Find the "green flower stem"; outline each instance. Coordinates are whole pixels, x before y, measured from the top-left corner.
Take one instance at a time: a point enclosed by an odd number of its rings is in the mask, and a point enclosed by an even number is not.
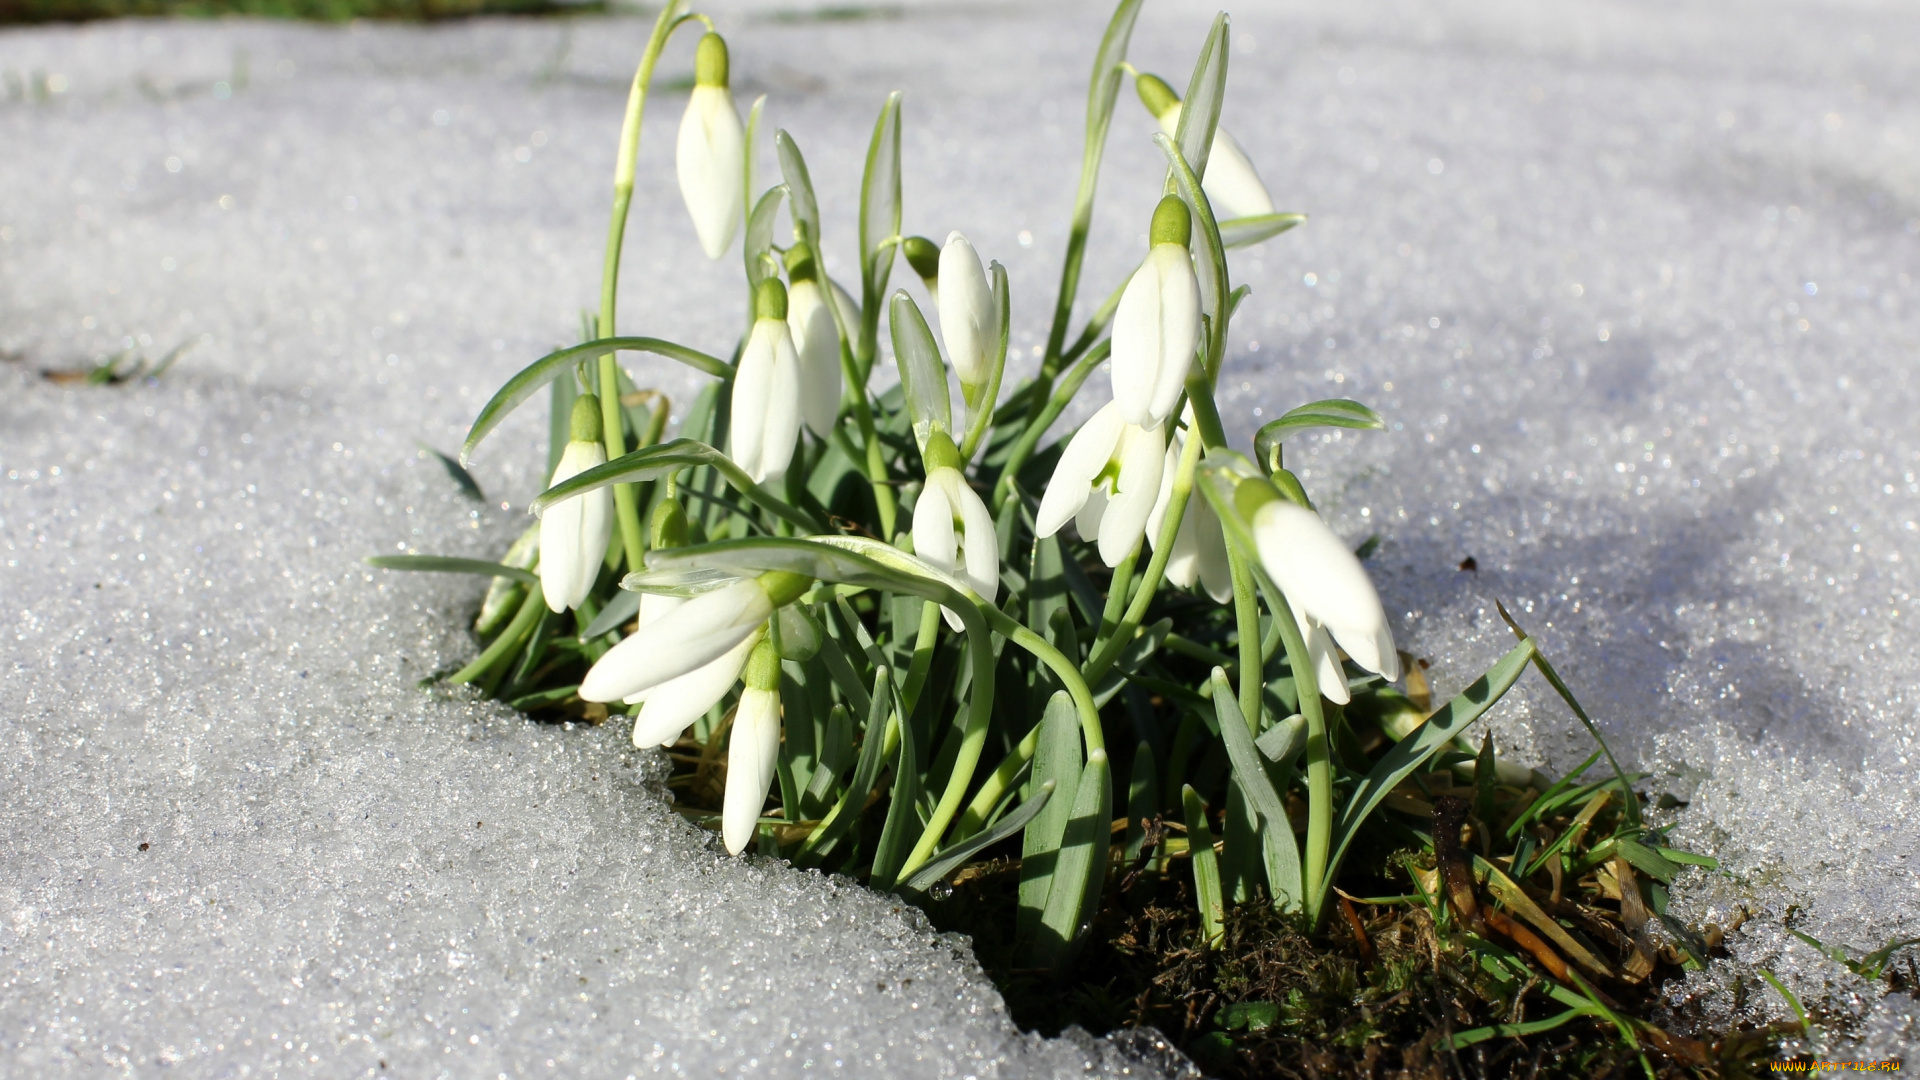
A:
[[[991,605],[977,603],[953,593],[954,607],[965,623],[973,669],[973,680],[969,695],[969,711],[961,742],[944,790],[919,839],[894,879],[903,882],[929,860],[961,807],[983,750],[991,720],[994,694],[996,660],[992,648],[991,634],[981,618],[982,609],[993,610]],[[938,620],[937,605],[929,603],[935,614]]]
[[[674,30],[687,20],[679,15],[685,0],[670,0],[659,14],[630,89],[616,163],[613,204],[604,263],[598,329],[601,338],[615,337],[618,274],[647,96],[657,59]],[[609,461],[626,453],[619,399],[618,372],[614,354],[608,353],[599,356],[598,373],[604,437]],[[637,496],[632,484],[615,485],[614,494],[617,521],[629,570],[639,571],[644,565],[645,535],[639,520]]]
[[[1130,604],[1110,637],[1100,644],[1086,666],[1085,675],[1089,683],[1096,684],[1105,676],[1141,623],[1162,582],[1191,494],[1202,441],[1196,437],[1185,440],[1170,497],[1170,501],[1148,565]]]
[[[1227,654],[1174,633],[1169,633],[1165,640],[1165,645],[1170,651],[1196,659],[1214,666],[1219,666],[1232,670],[1237,668],[1239,661]]]
[[[991,605],[982,605],[982,610],[993,630],[1027,651],[1049,667],[1060,680],[1074,701],[1088,750],[1104,749],[1104,737],[1097,710],[1087,682],[1076,665],[1046,640]],[[976,833],[1025,768],[1037,749],[1040,728],[1037,724],[985,781],[956,827],[956,836],[963,837]]]
[[[450,683],[458,685],[474,682],[484,677],[495,665],[508,658],[538,622],[546,609],[544,594],[537,583],[527,587],[526,597],[511,623],[476,659],[449,679]]]
[[[902,703],[910,715],[917,706],[917,700],[931,667],[942,619],[940,605],[931,601],[924,601],[917,638],[906,679],[901,690]]]
[[[1062,380],[1059,386],[1051,390],[1051,395],[1042,411],[1026,427],[1012,449],[997,485],[993,503],[996,508],[1003,508],[1012,495],[1016,478],[1048,429],[1100,362],[1106,359],[1111,349],[1111,339],[1102,342],[1081,358]],[[1037,378],[1031,389],[1035,400],[1042,396],[1041,389],[1050,385],[1050,381]]]
[[[1105,605],[1103,609],[1095,647],[1097,652],[1105,643],[1117,639],[1121,618],[1133,579],[1140,546],[1136,543],[1135,548],[1113,569]]]
[[[1273,618],[1278,627],[1296,685],[1300,710],[1307,723],[1308,737],[1305,752],[1309,815],[1303,871],[1303,885],[1308,903],[1307,914],[1311,925],[1318,926],[1325,909],[1326,895],[1331,888],[1329,857],[1334,816],[1333,797],[1333,775],[1328,726],[1315,671],[1297,622],[1285,594],[1276,588],[1264,590]],[[1243,674],[1241,694],[1244,710],[1248,683]],[[1253,700],[1258,703],[1260,690],[1257,679],[1253,683]]]

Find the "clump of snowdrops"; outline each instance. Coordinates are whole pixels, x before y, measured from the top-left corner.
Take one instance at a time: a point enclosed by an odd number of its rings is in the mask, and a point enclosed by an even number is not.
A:
[[[1459,776],[1477,793],[1478,831],[1534,847],[1502,854],[1503,905],[1550,875],[1610,866],[1616,897],[1629,860],[1663,883],[1679,857],[1642,820],[1631,777],[1556,782],[1461,737],[1531,665],[1589,722],[1529,636],[1455,699],[1433,709],[1424,680],[1401,653],[1361,558],[1325,524],[1283,457],[1286,443],[1316,428],[1382,429],[1374,411],[1348,399],[1304,403],[1260,428],[1246,454],[1231,445],[1214,393],[1246,287],[1232,284],[1229,252],[1273,238],[1304,219],[1279,212],[1246,153],[1220,125],[1231,24],[1215,19],[1182,94],[1125,61],[1140,0],[1121,0],[1094,60],[1079,189],[1043,358],[1032,378],[1004,387],[1012,300],[1007,274],[956,231],[939,243],[903,232],[901,96],[883,102],[866,157],[855,237],[826,237],[799,141],[774,132],[780,182],[760,187],[754,154],[765,98],[740,119],[724,40],[678,0],[661,12],[636,74],[621,137],[600,307],[584,342],[539,359],[505,383],[472,424],[462,461],[519,405],[550,389],[549,487],[531,504],[538,519],[497,563],[412,555],[371,560],[389,568],[476,572],[493,578],[475,627],[488,644],[450,683],[471,684],[521,709],[631,725],[634,745],[669,750],[681,812],[718,828],[725,847],[838,871],[914,899],[939,898],[986,866],[1018,868],[1017,938],[1024,967],[1057,968],[1071,959],[1115,874],[1186,880],[1207,940],[1217,945],[1228,905],[1266,902],[1313,933],[1327,921],[1343,860],[1362,836],[1433,851],[1405,900],[1483,927],[1458,841],[1421,832]],[[704,25],[675,152],[680,190],[705,253],[723,259],[740,237],[748,320],[728,356],[616,329],[615,294],[641,128],[656,63],[679,29]],[[1129,78],[1150,116],[1122,137],[1152,137],[1166,160],[1165,186],[1136,265],[1082,264],[1102,154]],[[620,354],[665,356],[713,377],[668,439],[669,401],[632,383]],[[1603,847],[1549,812],[1606,801],[1618,808]],[[1562,961],[1556,977],[1571,1017],[1613,1016]],[[1083,269],[1118,283],[1077,331],[1071,317]],[[830,279],[822,251],[850,246],[858,282]],[[1071,434],[1053,425],[1081,394],[1099,407]],[[883,332],[898,364],[897,385],[875,385]],[[903,261],[931,307],[889,282]]]

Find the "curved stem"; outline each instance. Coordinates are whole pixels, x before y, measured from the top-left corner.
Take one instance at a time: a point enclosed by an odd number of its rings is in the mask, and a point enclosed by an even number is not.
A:
[[[1048,666],[1060,680],[1074,701],[1089,754],[1096,749],[1104,749],[1104,737],[1091,691],[1078,668],[1063,654],[1044,639],[991,605],[981,605],[993,630],[1029,652]],[[956,836],[965,837],[976,832],[1026,767],[1037,748],[1040,728],[1037,724],[985,781],[956,827]]]
[[[598,330],[600,338],[614,338],[619,269],[647,95],[657,60],[672,32],[685,20],[678,17],[685,0],[671,0],[659,14],[631,86],[616,162],[613,205],[604,260]],[[613,353],[599,356],[598,375],[605,446],[610,460],[626,453],[619,398],[618,373]],[[645,536],[639,521],[636,491],[631,484],[616,485],[614,493],[617,520],[629,571],[644,567]]]
[[[932,601],[924,601],[918,635],[906,678],[901,691],[902,703],[910,715],[917,706],[918,698],[931,666],[939,628],[942,619],[940,605]]]
[[[1329,856],[1334,817],[1333,782],[1329,734],[1316,672],[1286,595],[1276,588],[1263,589],[1283,643],[1295,682],[1301,712],[1307,723],[1308,738],[1305,753],[1309,816],[1303,872],[1309,922],[1317,927],[1325,909],[1325,895],[1331,887]]]
[[[1052,391],[1051,396],[1042,410],[1025,428],[1011,451],[996,487],[994,502],[996,508],[1003,507],[1012,495],[1016,478],[1048,429],[1100,362],[1106,358],[1111,348],[1110,338],[1094,348],[1076,364]]]

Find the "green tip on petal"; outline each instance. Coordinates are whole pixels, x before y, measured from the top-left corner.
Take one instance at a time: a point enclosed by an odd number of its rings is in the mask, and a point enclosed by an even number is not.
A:
[[[726,88],[729,84],[729,54],[725,41],[719,34],[710,32],[702,37],[697,47],[695,62],[695,85]]]
[[[797,242],[785,252],[784,259],[790,281],[797,283],[804,280],[818,281],[818,270],[816,261],[809,245],[803,242]]]
[[[1166,242],[1185,248],[1190,244],[1192,228],[1191,213],[1185,203],[1179,196],[1170,194],[1163,197],[1154,212],[1150,232],[1150,244],[1155,247]]]
[[[570,441],[598,443],[604,437],[599,397],[589,393],[581,395],[575,399],[570,417]]]
[[[768,319],[783,320],[787,317],[788,301],[786,288],[778,279],[770,277],[761,282],[757,288],[755,308],[757,319]]]
[[[1156,119],[1180,104],[1180,98],[1170,85],[1157,76],[1142,72],[1136,79],[1136,89],[1142,102]]]
[[[688,519],[684,508],[677,497],[669,496],[661,500],[652,513],[649,525],[649,537],[651,549],[662,550],[687,546],[690,538]]]
[[[929,436],[922,454],[924,466],[929,473],[938,468],[946,467],[958,470],[963,468],[964,460],[952,439],[945,431],[935,426]]]
[[[768,571],[759,575],[757,580],[775,607],[782,607],[798,599],[813,587],[814,579],[808,576],[784,571]]]
[[[940,248],[929,239],[919,236],[907,237],[902,246],[902,251],[911,268],[925,281],[934,281],[938,278],[940,255]]]

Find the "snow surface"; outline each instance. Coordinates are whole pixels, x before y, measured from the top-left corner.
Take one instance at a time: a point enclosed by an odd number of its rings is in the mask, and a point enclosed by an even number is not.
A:
[[[595,294],[614,137],[644,17],[413,27],[121,22],[0,33],[0,782],[0,1048],[17,1074],[389,1075],[622,1075],[648,1072],[1004,1076],[1176,1069],[1147,1039],[1045,1041],[1018,1033],[965,949],[886,897],[756,860],[729,860],[659,799],[660,759],[627,750],[623,731],[549,728],[415,682],[470,657],[474,580],[372,573],[360,557],[400,549],[491,557],[518,530],[543,462],[537,416],[509,423],[475,462],[490,502],[467,503],[414,440],[450,450],[499,381],[576,330]],[[1491,608],[1498,597],[1537,635],[1620,750],[1683,800],[1676,837],[1725,859],[1728,875],[1690,872],[1675,904],[1692,921],[1751,909],[1729,964],[1693,979],[1683,1013],[1784,1019],[1748,965],[1770,966],[1806,996],[1863,1017],[1871,1055],[1920,1047],[1920,1005],[1861,982],[1785,934],[1782,920],[1858,953],[1920,930],[1914,603],[1920,457],[1913,354],[1920,339],[1920,12],[1905,4],[1260,4],[1238,11],[1228,121],[1286,207],[1314,220],[1234,263],[1252,289],[1225,379],[1239,433],[1305,399],[1357,396],[1389,414],[1393,431],[1315,440],[1290,457],[1343,535],[1384,537],[1373,564],[1403,647],[1430,659],[1440,689],[1459,688],[1512,641]],[[937,238],[957,227],[1011,271],[1019,348],[1043,337],[1078,157],[1086,66],[1106,11],[1088,4],[879,8],[850,21],[754,3],[721,8],[742,101],[768,93],[768,122],[798,137],[826,207],[829,266],[847,277],[857,160],[885,90],[906,90],[908,228]],[[666,154],[682,99],[663,92],[649,124],[623,282],[623,327],[726,351],[744,309],[736,263],[700,259]],[[1098,209],[1085,308],[1136,259],[1161,173],[1145,114],[1124,100]],[[1577,726],[1539,686],[1525,685],[1493,727],[1519,753],[1562,770],[1586,753]],[[1182,82],[1212,9],[1158,4],[1141,20],[1135,62]],[[191,346],[159,383],[87,389],[41,379],[124,349],[154,357]],[[692,376],[644,364],[637,372],[685,401]],[[689,40],[662,77],[686,74]]]

